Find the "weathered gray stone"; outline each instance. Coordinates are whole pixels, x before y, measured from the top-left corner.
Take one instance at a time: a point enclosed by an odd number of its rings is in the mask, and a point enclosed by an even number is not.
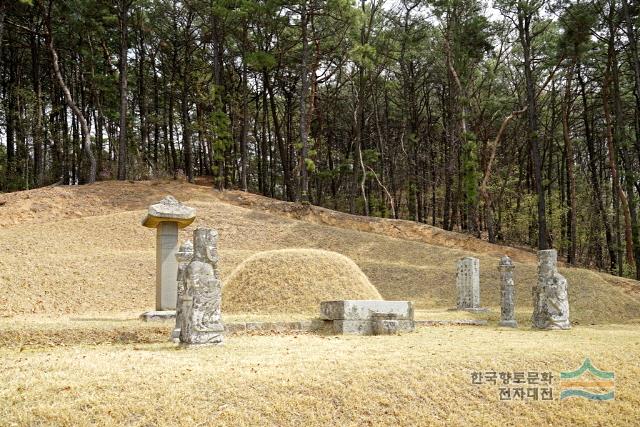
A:
[[[501,319],[498,326],[511,327],[517,327],[517,322],[515,319],[515,290],[513,277],[513,273],[515,266],[509,257],[505,255],[501,259],[498,268],[501,278]]]
[[[265,322],[247,322],[245,326],[246,326],[246,331],[259,331],[264,330],[264,326],[263,323]]]
[[[538,278],[537,285],[532,289],[534,309],[532,317],[532,324],[534,328],[543,329],[570,329],[568,291],[568,285],[566,280],[557,270],[557,254],[556,250],[551,249],[538,251]]]
[[[416,327],[429,326],[485,326],[488,324],[488,320],[466,319],[462,319],[460,320],[417,320],[414,322]]]
[[[162,311],[149,311],[141,314],[140,319],[144,321],[162,321],[174,319],[176,316],[176,312],[172,310],[166,310]]]
[[[414,317],[414,311],[412,302],[408,301],[390,301],[368,300],[342,300],[340,301],[327,301],[321,302],[320,309],[320,318],[328,320],[371,320],[371,316],[376,313],[387,314],[393,314],[397,316],[397,319],[406,320],[412,320]]]
[[[360,335],[389,334],[414,330],[414,313],[413,304],[409,301],[349,300],[340,301],[325,301],[320,304],[320,318],[332,322],[333,331],[338,334]]]
[[[239,322],[241,323],[225,323],[225,334],[230,334],[244,332],[247,330],[246,323],[245,323]]]
[[[480,309],[480,268],[479,259],[471,257],[465,257],[457,261],[456,284],[458,293],[457,306],[457,310],[465,310],[472,309],[476,310]]]
[[[412,320],[399,320],[395,314],[374,314],[372,317],[372,331],[373,335],[395,335],[404,332],[411,332],[415,330],[415,322]]]
[[[178,224],[181,229],[191,224],[195,218],[196,210],[181,203],[172,196],[169,195],[159,202],[150,206],[149,205],[147,216],[143,219],[142,223],[145,227],[156,228],[161,222],[174,222]]]
[[[160,202],[149,207],[148,212],[142,223],[146,227],[157,229],[156,236],[156,311],[176,310],[177,300],[177,285],[176,280],[177,262],[175,256],[178,249],[178,229],[185,227],[192,223],[195,218],[195,209],[183,205],[171,196],[167,196]]]
[[[337,334],[346,335],[373,335],[373,323],[370,319],[366,320],[341,320],[333,320],[333,332]]]
[[[176,258],[178,266],[176,283],[177,281],[177,299],[178,303],[176,309],[176,324],[172,334],[172,339],[179,340],[180,332],[180,326],[182,322],[182,315],[181,300],[185,293],[185,289],[184,274],[189,263],[193,256],[193,245],[190,240],[181,245],[179,250],[176,254]]]
[[[213,229],[199,228],[194,231],[193,238],[194,251],[193,256],[184,273],[185,290],[181,302],[181,309],[180,342],[187,345],[210,344],[222,344],[224,327],[221,318],[221,282],[216,273],[218,260],[217,247],[218,232]]]

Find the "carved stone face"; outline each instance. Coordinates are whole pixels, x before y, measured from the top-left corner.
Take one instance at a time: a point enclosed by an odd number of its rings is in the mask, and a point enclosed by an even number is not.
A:
[[[176,254],[176,258],[178,262],[186,262],[190,260],[193,255],[193,245],[190,240],[181,245],[177,253]]]
[[[217,249],[218,232],[215,229],[199,228],[194,231],[193,241],[194,239],[194,258],[208,261],[212,263],[218,262]]]
[[[550,249],[552,250],[542,250],[538,252],[539,264],[538,274],[545,279],[552,279],[555,272],[556,272],[557,260],[557,254],[556,250]]]

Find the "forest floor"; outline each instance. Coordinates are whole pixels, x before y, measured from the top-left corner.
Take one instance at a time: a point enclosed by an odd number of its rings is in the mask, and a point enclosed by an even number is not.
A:
[[[529,326],[531,290],[536,274],[535,255],[528,250],[498,246],[467,236],[409,222],[366,218],[234,192],[215,192],[206,187],[177,182],[105,182],[83,187],[55,187],[0,195],[0,300],[4,309],[0,321],[0,424],[232,424],[338,424],[451,424],[458,425],[551,424],[635,424],[640,416],[640,360],[640,283],[587,269],[560,268],[569,281],[573,330],[560,332],[532,331]],[[139,313],[154,308],[155,232],[139,225],[147,206],[170,194],[198,210],[196,223],[180,233],[183,241],[197,225],[219,229],[222,278],[228,277],[236,266],[257,252],[288,248],[311,248],[338,252],[354,260],[384,298],[414,300],[418,319],[487,319],[488,326],[418,328],[417,333],[388,337],[334,337],[306,334],[229,336],[223,347],[186,351],[166,341],[171,323],[143,323],[136,319]],[[544,371],[554,373],[554,401],[500,402],[497,386],[471,384],[472,371]],[[559,401],[559,371],[576,370],[587,356],[600,369],[616,372],[616,401],[597,403],[580,399]],[[481,259],[481,303],[490,310],[479,315],[446,311],[455,304],[455,260],[467,254]],[[497,329],[499,311],[498,259],[505,252],[514,258],[518,330]],[[315,317],[313,312],[283,313],[231,312],[223,310],[225,321],[296,320]]]

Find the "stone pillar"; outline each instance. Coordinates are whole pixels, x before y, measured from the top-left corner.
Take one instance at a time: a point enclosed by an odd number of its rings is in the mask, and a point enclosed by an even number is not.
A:
[[[456,279],[458,295],[457,306],[457,310],[476,310],[480,309],[480,282],[479,259],[471,257],[465,257],[457,261],[457,272]]]
[[[505,255],[501,259],[498,268],[501,278],[501,319],[498,326],[510,327],[517,328],[517,322],[515,319],[515,290],[514,286],[513,273],[515,266],[509,257]]]
[[[178,227],[176,222],[162,222],[157,226],[156,237],[156,310],[172,310],[176,308],[177,298],[177,285],[175,277],[177,269],[176,255],[178,248]]]
[[[570,329],[568,293],[568,285],[566,280],[557,270],[557,252],[553,249],[548,250],[542,250],[538,252],[538,277],[537,284],[532,290],[533,300],[534,308],[533,306],[532,324],[534,328],[543,329]]]
[[[195,209],[184,205],[171,196],[167,196],[161,201],[149,207],[147,215],[143,220],[142,225],[151,228],[156,228],[156,310],[161,313],[151,313],[157,315],[176,309],[177,297],[177,286],[176,282],[177,264],[175,256],[178,248],[178,229],[189,225],[195,220]]]
[[[179,249],[175,256],[177,263],[177,296],[176,319],[176,323],[171,337],[175,340],[179,340],[180,331],[180,327],[182,320],[182,313],[181,302],[185,292],[185,288],[184,275],[187,267],[193,256],[193,245],[190,241],[186,241]]]
[[[218,235],[215,229],[198,228],[194,231],[193,240],[194,249],[193,256],[184,273],[184,293],[180,302],[181,309],[180,342],[186,345],[217,344],[222,343],[223,339],[224,326],[221,319],[221,292],[222,284],[217,275],[217,241]]]

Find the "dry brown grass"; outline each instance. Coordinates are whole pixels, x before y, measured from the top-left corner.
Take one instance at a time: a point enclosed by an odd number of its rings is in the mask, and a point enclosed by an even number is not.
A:
[[[529,252],[487,245],[471,238],[403,222],[372,220],[231,193],[217,193],[205,188],[178,182],[104,183],[80,187],[56,187],[0,196],[0,258],[0,301],[5,317],[0,320],[0,425],[552,425],[636,425],[640,417],[638,387],[640,380],[640,294],[637,282],[583,269],[561,269],[570,282],[570,298],[574,330],[561,332],[534,332],[528,327],[531,308],[530,288],[535,282],[535,261]],[[195,226],[210,226],[220,230],[221,276],[233,287],[233,270],[259,252],[289,248],[335,251],[354,260],[385,299],[415,300],[417,319],[488,319],[489,327],[432,327],[402,336],[370,337],[328,337],[312,335],[231,336],[223,347],[183,350],[166,341],[173,322],[143,323],[135,320],[138,314],[154,306],[154,232],[138,224],[147,206],[169,193],[199,209]],[[545,402],[499,402],[496,387],[471,385],[471,371],[553,371],[573,370],[588,356],[599,368],[616,372],[616,401],[599,403],[577,400]],[[475,314],[445,310],[455,303],[455,260],[467,254],[481,258],[481,301],[491,312]],[[516,258],[517,318],[522,327],[517,330],[497,329],[499,294],[497,256],[504,249]],[[311,312],[256,314],[247,304],[241,313],[222,312],[225,321],[287,321],[312,316]],[[259,265],[281,280],[261,287],[247,286],[247,301],[282,299],[275,285],[293,274],[288,266],[280,275],[266,261]],[[315,266],[314,272],[335,273],[326,266]],[[180,232],[183,241],[195,227]],[[223,298],[233,301],[225,288]],[[272,293],[259,294],[271,286]],[[249,283],[249,275],[238,282]],[[305,290],[315,282],[304,282]]]
[[[238,265],[225,282],[223,290],[223,313],[301,313],[317,315],[321,301],[348,299],[382,299],[379,293],[360,269],[352,260],[335,252],[312,249],[284,249],[280,250],[260,252],[250,257]]]
[[[637,326],[578,327],[569,332],[536,332],[528,330],[499,330],[492,327],[473,328],[453,327],[423,328],[412,334],[382,337],[262,336],[239,336],[228,339],[224,346],[183,350],[169,343],[84,346],[15,350],[0,349],[2,364],[0,368],[0,420],[6,425],[275,425],[557,425],[608,425],[635,426],[640,416],[640,364],[637,357],[640,346],[640,335]],[[559,393],[557,381],[560,371],[575,369],[588,356],[598,368],[616,372],[616,401],[599,403],[580,400],[553,401],[499,402],[497,387],[471,385],[472,371],[551,371],[555,376],[555,395]]]
[[[221,273],[225,281],[238,264],[258,252],[288,248],[310,248],[334,251],[353,259],[385,299],[407,299],[415,301],[417,309],[441,309],[452,307],[455,302],[455,260],[467,254],[481,259],[481,303],[497,312],[499,304],[498,258],[492,253],[472,252],[432,245],[419,241],[289,219],[273,213],[223,203],[218,198],[220,194],[203,187],[181,183],[126,183],[107,182],[75,188],[59,187],[0,196],[8,201],[0,210],[1,219],[20,217],[26,222],[9,226],[0,226],[0,289],[11,290],[0,294],[0,306],[5,307],[5,315],[39,314],[48,316],[72,314],[85,315],[144,311],[154,307],[154,232],[138,224],[148,204],[170,194],[196,207],[198,216],[194,225],[181,232],[181,239],[185,240],[196,226],[212,226],[220,231]],[[572,320],[580,324],[640,321],[640,288],[636,282],[584,269],[560,269],[569,279]],[[531,306],[531,287],[535,282],[536,263],[526,261],[516,263],[516,302],[525,323]],[[35,201],[54,206],[26,216],[24,203]],[[86,216],[78,218],[65,214],[66,205],[87,209]]]

